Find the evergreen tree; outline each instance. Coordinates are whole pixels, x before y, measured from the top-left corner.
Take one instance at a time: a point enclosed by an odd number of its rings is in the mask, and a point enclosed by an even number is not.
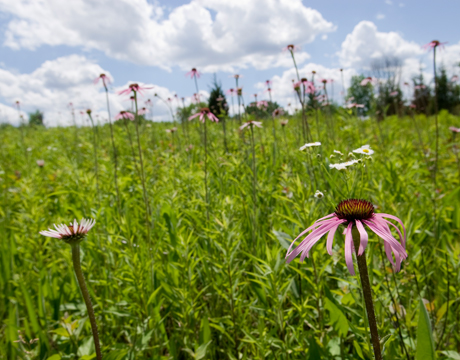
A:
[[[440,75],[437,79],[437,92],[438,110],[446,109],[450,112],[453,112],[456,106],[460,105],[459,90],[459,86],[452,82],[448,79],[447,74],[445,68],[441,68]]]
[[[224,94],[221,83],[218,82],[215,74],[214,73],[213,87],[211,90],[209,99],[208,104],[209,109],[220,119],[228,115],[228,106],[227,101]]]

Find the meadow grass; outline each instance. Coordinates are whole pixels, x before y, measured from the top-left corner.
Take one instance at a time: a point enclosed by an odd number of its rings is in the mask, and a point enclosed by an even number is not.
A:
[[[415,359],[420,298],[426,303],[438,357],[451,359],[460,349],[458,294],[459,286],[460,170],[450,126],[458,126],[459,119],[443,111],[439,116],[440,136],[437,190],[433,186],[435,133],[433,117],[389,117],[378,124],[374,119],[361,120],[342,109],[330,115],[320,114],[317,129],[313,113],[309,118],[313,140],[323,144],[303,152],[297,150],[304,144],[300,114],[291,117],[283,130],[277,118],[277,147],[273,150],[272,119],[263,120],[263,129],[254,128],[257,179],[254,211],[252,154],[250,132],[240,133],[237,119],[227,119],[227,144],[229,151],[225,153],[222,124],[207,123],[209,205],[204,188],[204,145],[199,121],[179,125],[175,134],[165,132],[173,124],[143,122],[139,124],[151,229],[149,239],[138,153],[132,152],[124,125],[116,123],[114,130],[119,165],[120,213],[117,206],[109,125],[96,128],[99,192],[97,192],[92,129],[87,127],[0,129],[1,188],[0,227],[0,359],[90,359],[95,350],[86,310],[73,270],[70,249],[64,242],[39,235],[39,231],[74,218],[94,218],[98,222],[81,245],[82,265],[95,309],[105,359],[368,359],[372,358],[358,277],[349,275],[345,264],[342,231],[337,232],[333,256],[328,256],[322,239],[302,264],[297,259],[287,266],[284,259],[289,242],[317,219],[334,211],[335,204],[346,198],[365,198],[377,206],[376,211],[393,214],[402,219],[408,232],[407,257],[400,272],[395,274],[383,253],[382,240],[370,235],[367,255],[378,326],[386,359]],[[329,164],[350,160],[349,152],[368,143],[376,154],[345,170],[329,169]],[[39,338],[32,346],[17,341],[19,330],[26,341]],[[422,147],[414,123],[420,126]],[[323,198],[313,197],[317,189],[324,194]],[[36,165],[38,159],[46,160],[43,168]],[[131,135],[135,134],[135,125],[129,122]]]

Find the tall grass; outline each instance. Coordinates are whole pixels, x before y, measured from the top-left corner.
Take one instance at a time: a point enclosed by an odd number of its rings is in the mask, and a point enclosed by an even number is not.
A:
[[[71,255],[66,244],[37,234],[53,224],[88,217],[96,218],[97,225],[81,245],[82,266],[95,307],[105,359],[369,359],[371,354],[358,279],[349,275],[344,261],[343,234],[337,234],[332,257],[326,254],[325,241],[318,244],[305,262],[285,263],[284,256],[289,242],[316,219],[332,212],[337,202],[348,197],[367,198],[377,206],[377,211],[395,214],[402,219],[408,231],[408,258],[399,274],[394,274],[388,261],[383,259],[380,240],[371,236],[367,253],[377,321],[385,359],[414,359],[420,298],[425,301],[440,359],[446,350],[460,352],[459,310],[458,306],[460,237],[459,178],[449,125],[458,125],[459,119],[443,112],[439,117],[438,191],[433,190],[431,174],[434,163],[435,143],[433,119],[416,115],[425,149],[421,149],[412,118],[389,117],[380,124],[381,134],[374,119],[360,120],[343,110],[332,115],[334,128],[327,128],[324,114],[320,113],[319,128],[310,130],[321,135],[322,146],[306,154],[299,152],[302,124],[301,114],[290,119],[275,160],[272,151],[271,119],[265,120],[264,128],[258,130],[255,152],[257,167],[257,227],[253,227],[253,185],[251,142],[238,134],[238,120],[226,120],[228,153],[225,149],[221,123],[208,125],[208,205],[203,184],[204,152],[197,123],[190,123],[188,137],[179,129],[174,146],[165,130],[170,124],[156,123],[149,127],[141,123],[139,129],[148,202],[151,210],[151,243],[148,238],[143,191],[123,124],[113,125],[119,166],[120,213],[117,204],[109,125],[98,128],[99,205],[94,168],[93,130],[81,127],[76,145],[74,128],[24,128],[24,142],[19,128],[2,127],[0,199],[0,359],[89,359],[94,350],[90,326],[72,267]],[[372,158],[344,171],[329,169],[328,164],[347,160],[350,151],[368,143],[376,151]],[[16,343],[19,329],[26,339],[39,338],[29,356],[23,343]],[[437,198],[437,238],[433,236],[433,197]],[[35,166],[35,159],[45,159],[45,167]],[[326,195],[321,200],[313,196],[318,189]],[[346,156],[329,158],[338,149]],[[26,159],[24,143],[33,148]]]

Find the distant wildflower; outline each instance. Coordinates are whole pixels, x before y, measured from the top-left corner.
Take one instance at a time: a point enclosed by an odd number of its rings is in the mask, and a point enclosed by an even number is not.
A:
[[[142,95],[145,90],[151,89],[154,87],[147,87],[138,85],[140,84],[134,83],[129,85],[128,89],[125,89],[118,92],[118,95],[129,94],[132,92],[134,93],[138,93]]]
[[[128,119],[134,122],[135,118],[134,114],[131,113],[126,111],[120,111],[120,113],[119,114],[115,116],[115,120],[126,119]]]
[[[450,129],[448,130],[450,130],[455,133],[460,133],[460,128],[457,128],[452,126],[448,128]]]
[[[350,108],[364,108],[364,105],[362,104],[352,103],[350,104],[349,104],[345,107]]]
[[[30,147],[29,146],[26,150],[29,152],[31,152],[33,149]]]
[[[82,219],[79,225],[75,218],[74,222],[69,225],[63,224],[57,225],[53,224],[56,230],[50,229],[46,231],[40,231],[41,235],[60,239],[67,243],[71,244],[75,244],[81,242],[95,223],[95,220],[91,219]]]
[[[36,162],[39,167],[43,167],[45,163],[45,161],[41,159],[37,160]]]
[[[348,167],[353,165],[359,162],[358,160],[351,160],[346,162],[335,164],[329,164],[329,166],[332,170],[334,168],[338,170],[344,170]]]
[[[324,195],[321,191],[317,190],[314,195],[314,197],[315,197],[319,199],[323,198],[324,196]]]
[[[263,100],[261,101],[259,101],[256,103],[257,107],[261,108],[268,107],[268,102]]]
[[[453,82],[455,82],[460,78],[456,75],[455,75],[451,77],[450,81]]]
[[[437,40],[434,40],[429,43],[422,46],[422,47],[424,50],[428,50],[433,49],[438,47],[443,48],[444,46],[447,42],[442,43]]]
[[[426,87],[426,85],[421,84],[419,85],[414,86],[415,91],[416,90],[425,89]]]
[[[389,96],[393,97],[398,95],[400,93],[398,91],[394,91],[390,93]]]
[[[242,130],[247,127],[249,126],[250,127],[256,126],[260,128],[262,127],[262,123],[261,122],[253,121],[249,121],[245,123],[238,128],[241,130]]]
[[[196,68],[192,68],[191,71],[187,72],[185,76],[188,77],[192,78],[193,79],[195,77],[200,78],[201,74],[202,73],[198,72]]]
[[[211,121],[217,122],[220,120],[208,109],[210,108],[201,108],[200,112],[189,117],[188,120],[191,120],[199,116],[199,120],[203,122],[205,121],[205,117],[206,117]]]
[[[288,120],[286,119],[284,119],[280,121],[281,126],[283,126],[283,127],[287,125],[288,124]]]
[[[176,127],[172,127],[174,128],[164,130],[168,133],[173,133],[177,131],[177,128]]]
[[[364,79],[360,82],[360,83],[361,86],[365,86],[369,84],[372,84],[374,80],[373,79],[372,77],[368,77]]]
[[[221,102],[225,100],[226,99],[222,97],[218,97],[217,99],[216,97],[216,101]]]
[[[110,82],[110,79],[103,73],[101,73],[98,77],[93,80],[93,83],[96,84],[100,81],[98,80],[102,80],[103,85],[107,88],[107,84],[111,83]]]
[[[339,154],[341,156],[343,156],[343,152],[342,154],[341,152],[337,150],[333,150],[333,152]]]
[[[305,257],[309,257],[309,252],[312,248],[324,235],[328,233],[326,246],[328,254],[332,255],[333,242],[334,236],[340,225],[345,226],[345,259],[347,267],[351,275],[355,275],[353,263],[353,257],[354,245],[352,233],[353,227],[356,227],[360,236],[358,255],[362,255],[367,247],[368,241],[368,235],[363,225],[365,225],[378,236],[383,239],[385,251],[388,259],[395,268],[396,272],[400,270],[402,260],[407,259],[407,253],[405,249],[406,241],[406,233],[405,228],[401,220],[395,216],[389,214],[379,213],[375,213],[373,204],[369,201],[357,199],[348,199],[340,202],[337,206],[334,212],[318,220],[311,226],[305,230],[293,241],[286,254],[286,261],[289,263],[300,254],[300,261],[304,261]],[[291,250],[297,240],[310,231],[311,231],[292,252]],[[389,225],[393,226],[396,230],[399,237],[399,241],[392,236]],[[398,227],[386,219],[392,219],[399,223],[403,230],[404,237]]]
[[[138,110],[138,115],[144,115],[149,111],[144,107]]]
[[[365,145],[361,147],[352,151],[355,153],[366,155],[372,155],[374,152],[370,147],[369,145]]]
[[[227,93],[231,95],[232,97],[233,95],[235,92],[235,90],[233,88],[229,88],[231,89],[227,90]]]
[[[313,143],[308,143],[299,148],[300,151],[302,151],[310,147],[312,147],[321,146],[321,142],[315,142]]]
[[[300,50],[300,47],[296,46],[292,44],[287,45],[285,48],[281,49],[284,51],[288,51],[292,53],[293,52]]]

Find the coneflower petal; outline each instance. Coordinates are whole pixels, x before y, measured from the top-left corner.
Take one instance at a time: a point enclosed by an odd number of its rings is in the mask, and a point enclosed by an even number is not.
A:
[[[356,226],[360,234],[360,245],[358,251],[358,255],[361,256],[366,248],[368,243],[368,235],[363,226],[360,220],[356,220]]]
[[[346,229],[345,242],[345,259],[347,267],[351,275],[355,275],[354,267],[353,264],[353,255],[352,257],[353,249],[352,226],[354,224],[350,223],[349,223]]]

